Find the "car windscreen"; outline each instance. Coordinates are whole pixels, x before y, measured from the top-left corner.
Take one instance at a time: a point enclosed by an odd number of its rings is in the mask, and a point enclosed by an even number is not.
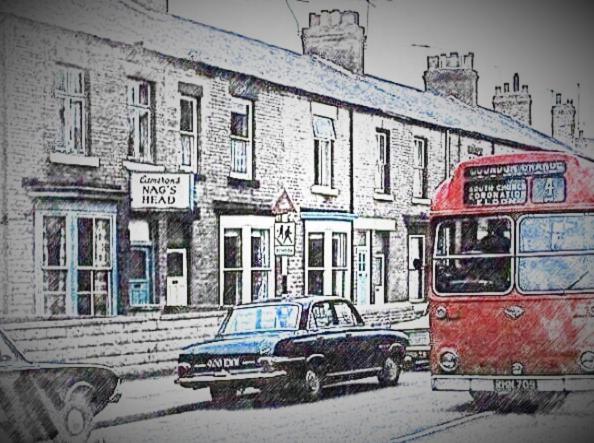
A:
[[[272,305],[254,306],[242,308],[236,308],[231,314],[222,332],[224,334],[230,334],[261,331],[288,330],[298,329],[298,322],[299,306],[291,304],[280,304],[278,305]]]
[[[520,291],[529,294],[574,291],[591,292],[594,288],[594,214],[584,213],[564,214],[528,215],[522,218],[519,223],[518,284]]]
[[[436,240],[434,254],[434,288],[439,295],[504,294],[510,290],[512,285],[512,261],[513,255],[512,220],[508,217],[476,216],[474,217],[462,217],[445,220],[438,224],[436,230]]]

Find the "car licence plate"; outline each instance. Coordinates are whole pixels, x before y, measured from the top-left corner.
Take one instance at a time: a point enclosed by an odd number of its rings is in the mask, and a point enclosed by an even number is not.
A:
[[[526,391],[533,391],[537,389],[537,385],[536,380],[528,379],[495,379],[494,382],[494,390],[498,392]]]

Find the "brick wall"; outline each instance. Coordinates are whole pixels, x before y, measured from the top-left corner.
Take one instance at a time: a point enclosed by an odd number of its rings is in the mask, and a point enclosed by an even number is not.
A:
[[[124,377],[136,377],[153,375],[159,373],[171,373],[175,368],[180,349],[195,342],[213,337],[226,311],[222,310],[183,314],[167,315],[156,313],[152,316],[121,316],[109,318],[57,320],[53,321],[3,322],[3,329],[27,358],[33,361],[84,362],[104,364],[114,367],[117,373]]]

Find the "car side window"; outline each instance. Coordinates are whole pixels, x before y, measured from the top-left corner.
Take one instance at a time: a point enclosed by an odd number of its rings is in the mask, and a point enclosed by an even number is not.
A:
[[[310,318],[310,327],[322,329],[328,328],[334,326],[334,319],[331,304],[327,302],[316,303],[312,308],[312,314]]]
[[[347,303],[343,302],[335,302],[334,307],[336,314],[339,326],[354,326],[359,323],[357,318],[351,307]]]

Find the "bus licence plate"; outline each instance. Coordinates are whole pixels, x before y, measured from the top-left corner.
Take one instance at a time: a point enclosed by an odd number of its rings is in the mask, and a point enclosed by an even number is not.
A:
[[[522,391],[532,391],[537,389],[537,385],[536,380],[526,379],[495,379],[494,382],[494,387],[495,391],[499,392]]]

